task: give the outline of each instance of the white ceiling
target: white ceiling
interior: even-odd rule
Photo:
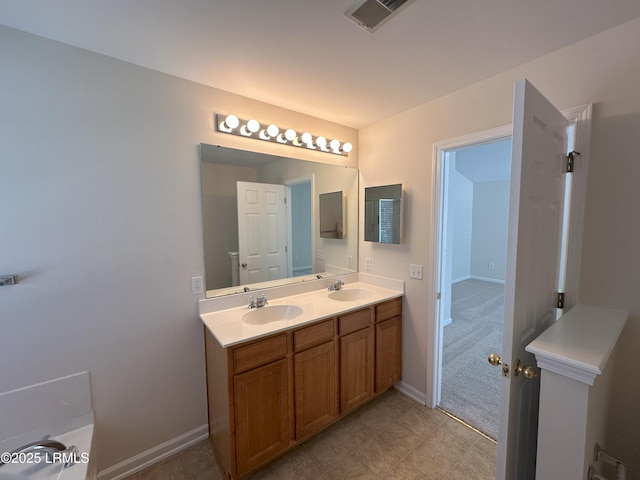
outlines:
[[[456,149],[455,168],[472,182],[477,183],[501,181],[510,179],[511,155],[511,138],[507,139]]]
[[[355,3],[350,0],[0,0],[0,23],[12,27],[204,84],[356,128],[362,127],[452,92],[639,16],[640,0],[565,0],[527,1],[505,0],[417,0],[371,35],[343,15]]]

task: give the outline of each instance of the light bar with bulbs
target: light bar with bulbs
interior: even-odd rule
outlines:
[[[308,132],[299,133],[292,129],[282,129],[274,124],[262,124],[254,119],[244,120],[240,119],[235,115],[226,115],[216,114],[215,119],[216,127],[217,131],[230,134],[304,148],[338,155],[347,156],[353,147],[351,143],[347,142],[342,143],[340,140],[336,139],[329,141],[323,136],[314,136]]]

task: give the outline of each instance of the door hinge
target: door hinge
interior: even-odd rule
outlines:
[[[556,302],[556,308],[560,309],[564,309],[565,297],[565,293],[561,292],[556,292],[557,297]]]
[[[289,252],[288,251],[288,246],[285,246],[285,253]]]
[[[574,151],[567,153],[566,160],[567,160],[566,169],[566,173],[570,173],[574,171],[574,160],[576,155],[580,155],[580,152]]]
[[[283,197],[284,199],[284,203],[286,206],[287,202],[287,197]]]

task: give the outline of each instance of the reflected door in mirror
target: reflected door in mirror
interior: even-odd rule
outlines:
[[[284,185],[279,185],[237,181],[240,283],[244,285],[287,277],[288,268],[287,263],[287,239],[285,189]]]

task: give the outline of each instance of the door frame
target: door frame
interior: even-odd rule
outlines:
[[[427,355],[426,382],[426,405],[434,409],[440,400],[442,371],[442,344],[441,305],[439,294],[443,277],[440,245],[443,239],[443,209],[445,204],[442,200],[443,187],[442,162],[443,151],[484,143],[506,139],[512,137],[512,123],[436,143],[433,147],[432,162],[432,191],[430,243],[427,306],[427,347],[431,353]],[[587,104],[561,111],[571,124],[575,122],[574,149],[580,153],[573,175],[571,196],[572,210],[569,229],[567,267],[565,295],[565,311],[578,302],[578,292],[582,238],[586,197],[586,179],[588,167],[592,104]]]
[[[288,238],[287,237],[288,253],[288,271],[289,277],[293,277],[293,261],[292,257],[293,251],[292,228],[292,203],[291,186],[297,184],[310,183],[310,193],[311,197],[310,202],[310,214],[312,219],[311,224],[311,254],[312,272],[317,272],[315,249],[316,227],[316,222],[314,221],[316,209],[315,196],[315,174],[309,174],[303,176],[285,180],[283,183],[286,188],[287,205],[286,209]]]

